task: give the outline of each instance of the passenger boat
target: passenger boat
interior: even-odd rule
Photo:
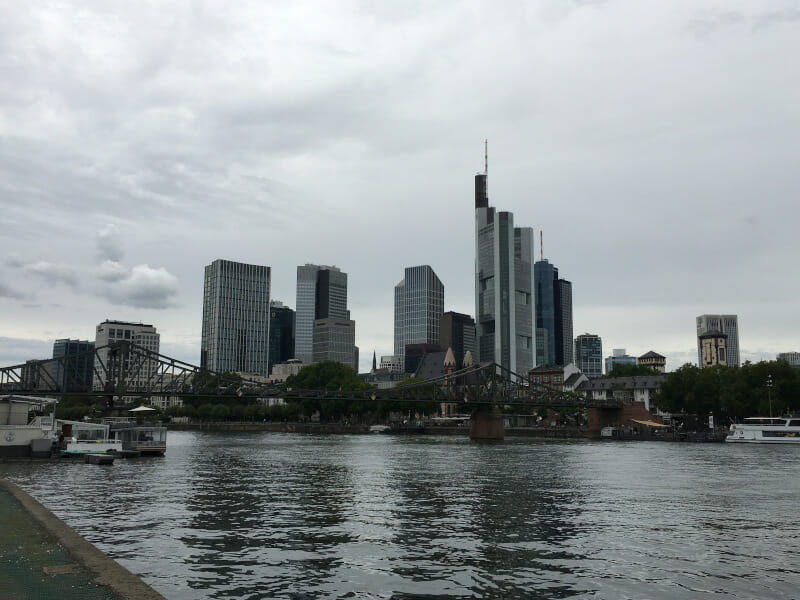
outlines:
[[[146,423],[137,423],[135,419],[125,417],[121,418],[110,418],[103,420],[110,425],[110,438],[122,443],[122,451],[143,454],[163,455],[166,451],[167,428],[161,425]]]
[[[747,443],[794,444],[800,445],[800,417],[756,417],[752,418],[745,418],[742,423],[732,424],[725,440],[726,442]]]

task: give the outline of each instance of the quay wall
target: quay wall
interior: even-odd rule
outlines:
[[[236,432],[259,431],[302,433],[359,434],[370,434],[369,425],[330,423],[275,423],[253,422],[197,422],[193,423],[170,423],[166,425],[170,431],[210,431],[221,432],[225,431]],[[560,439],[586,438],[589,434],[586,429],[563,427],[508,427],[504,430],[506,436]],[[469,436],[470,430],[469,426],[454,427],[431,425],[421,430],[400,428],[391,430],[385,433],[392,434],[410,434]]]
[[[52,541],[57,544],[81,567],[91,575],[91,583],[108,589],[118,600],[167,600],[164,596],[157,592],[132,573],[97,548],[67,525],[39,502],[16,485],[4,479],[0,479],[0,493],[5,492],[15,500]],[[81,596],[86,597],[93,592],[91,588],[84,589],[65,590],[61,597],[68,598]],[[31,573],[27,576],[33,579],[28,583],[33,588],[39,575]],[[32,529],[28,529],[28,536],[40,535]],[[51,575],[58,575],[58,567],[52,567]],[[63,572],[68,573],[73,572],[69,567]],[[21,543],[16,543],[20,547],[26,547]],[[24,581],[19,583],[26,585]]]

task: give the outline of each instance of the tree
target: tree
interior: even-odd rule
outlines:
[[[338,389],[350,391],[355,390],[367,390],[373,387],[361,381],[356,372],[352,367],[336,361],[323,361],[303,367],[298,373],[287,378],[286,386],[291,388],[308,389]]]

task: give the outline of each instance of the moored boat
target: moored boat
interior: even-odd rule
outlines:
[[[115,418],[103,420],[110,425],[110,437],[120,442],[123,451],[137,453],[143,455],[163,455],[166,451],[167,428],[162,425],[146,423],[137,423],[133,418]]]
[[[732,424],[725,440],[726,442],[745,443],[796,444],[800,445],[800,417],[754,417],[745,419],[740,423]]]

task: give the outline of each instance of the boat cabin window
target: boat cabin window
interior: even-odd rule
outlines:
[[[786,423],[786,419],[782,418],[745,418],[745,424],[754,425],[773,425],[784,426]]]
[[[789,426],[794,427],[800,427],[800,419],[793,419],[789,421]]]

